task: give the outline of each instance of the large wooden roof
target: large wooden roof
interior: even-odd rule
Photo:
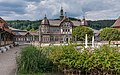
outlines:
[[[120,16],[112,26],[113,27],[115,28],[120,27]]]
[[[46,18],[42,20],[41,25],[45,25],[56,26],[60,26],[60,24],[64,21],[65,21],[69,19],[68,17],[64,17],[63,20],[50,20]],[[82,21],[74,20],[76,21],[69,20],[69,21],[73,23],[73,26],[87,26],[88,25],[86,20],[84,18]],[[48,25],[48,23],[49,23],[49,24]]]
[[[40,35],[39,34],[38,32],[29,32],[29,34],[36,36]]]
[[[3,20],[0,16],[0,28],[5,31],[9,33],[12,33],[13,34],[11,30],[12,29],[9,29],[8,25],[5,20]]]

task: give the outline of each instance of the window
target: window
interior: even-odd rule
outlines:
[[[67,28],[66,31],[67,33]]]
[[[68,29],[68,32],[70,32],[70,29]]]
[[[65,31],[63,28],[63,33]]]

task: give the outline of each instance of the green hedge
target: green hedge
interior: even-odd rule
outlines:
[[[114,47],[107,46],[103,46],[99,48],[94,49],[91,53],[90,50],[84,50],[83,52],[79,51],[79,53],[74,46],[61,46],[63,47],[54,48],[54,51],[51,52],[50,57],[50,58],[53,62],[53,63],[58,65],[59,66],[61,67],[59,68],[64,68],[62,67],[69,69],[81,70],[82,73],[88,72],[89,73],[97,73],[101,74],[112,73],[120,73],[120,53],[118,48]]]
[[[111,47],[106,45],[107,46],[102,46],[99,48],[97,48],[92,51],[85,49],[83,51],[81,50],[77,50],[75,45],[69,45],[67,46],[52,46],[40,48],[38,48],[31,46],[24,48],[21,53],[21,56],[19,57],[18,64],[19,71],[28,73],[35,72],[52,72],[58,70],[63,70],[63,68],[76,70],[80,70],[82,73],[86,73],[87,72],[91,74],[95,73],[100,74],[106,74],[113,73],[111,74],[120,73],[120,55],[119,48],[115,47]]]

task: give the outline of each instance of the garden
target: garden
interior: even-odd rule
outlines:
[[[76,47],[76,45],[69,45],[67,46],[57,46],[41,47],[43,48],[38,47],[30,46],[23,48],[19,57],[17,57],[18,70],[18,74],[21,75],[120,75],[120,52],[118,47],[111,47],[108,45],[101,46],[100,48],[96,48],[93,50],[92,51],[88,49],[80,50],[79,51]]]

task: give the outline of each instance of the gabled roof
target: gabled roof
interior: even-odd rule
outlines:
[[[15,32],[16,35],[24,36],[29,32]]]
[[[60,26],[61,22],[61,20],[49,20],[50,26]],[[70,21],[72,22],[74,26],[80,26],[80,21]]]
[[[27,32],[27,30],[22,30],[10,27],[8,28],[12,30],[12,32]]]
[[[50,26],[59,26],[61,22],[60,20],[49,20]]]
[[[0,16],[0,27],[2,28],[4,25],[7,29],[8,27],[8,25],[5,20],[3,20]],[[2,23],[1,24],[1,22],[2,22]]]
[[[13,34],[11,30],[12,29],[9,29],[8,25],[5,20],[3,20],[0,16],[0,28],[7,32],[11,34],[12,33]]]
[[[116,27],[114,28],[119,27],[120,27],[120,16],[112,26],[112,27]]]
[[[36,36],[38,36],[38,32],[29,32],[29,34]]]
[[[72,21],[73,25],[76,26],[80,26],[80,21]]]
[[[76,21],[69,20],[69,18],[68,17],[64,17],[63,20],[49,20],[47,19],[42,21],[41,24],[42,25],[47,25],[48,23],[47,21],[49,21],[49,23],[50,26],[60,26],[61,23],[65,21],[69,21],[73,23],[73,26],[87,26],[88,24],[86,20],[85,21],[85,17],[84,19],[80,21],[81,20],[74,20]]]

